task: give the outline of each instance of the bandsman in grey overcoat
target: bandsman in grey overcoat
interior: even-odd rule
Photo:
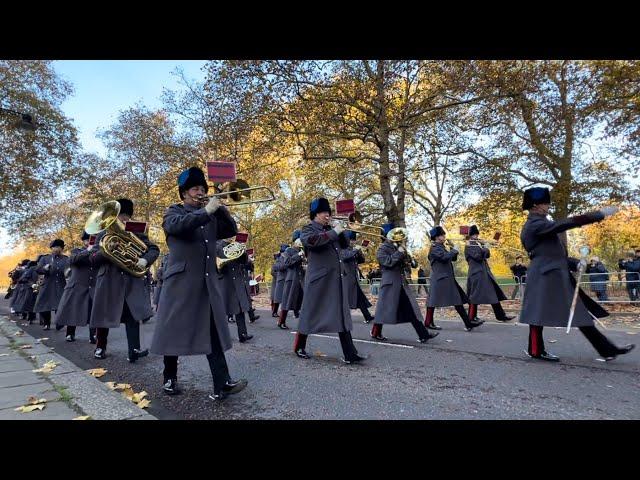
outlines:
[[[248,261],[246,252],[236,260],[228,262],[219,273],[222,280],[222,293],[224,300],[226,313],[228,317],[234,317],[238,332],[238,336],[240,343],[244,343],[254,337],[247,332],[245,312],[251,311],[251,304],[249,288],[246,278],[246,268],[245,266]],[[217,241],[217,257],[224,258],[223,248],[232,242],[228,240],[225,239]]]
[[[22,274],[25,270],[29,262],[29,259],[25,259],[17,265],[8,275],[11,280],[9,288],[6,295],[5,294],[5,299],[10,299],[9,305],[11,313],[17,313],[14,308],[14,304],[16,300],[16,295],[18,287],[18,282]],[[23,314],[23,320],[25,317]]]
[[[441,226],[436,226],[428,232],[432,242],[428,257],[431,266],[430,281],[430,292],[427,303],[427,310],[425,320],[425,327],[432,329],[440,330],[441,328],[434,323],[434,312],[436,307],[454,306],[464,323],[466,331],[470,331],[484,322],[470,320],[462,304],[469,303],[467,296],[456,280],[452,261],[457,261],[459,252],[452,243],[450,251],[445,248],[446,233]]]
[[[271,277],[272,277],[270,289],[270,296],[272,313],[272,317],[278,317],[278,310],[279,304],[275,302],[275,292],[278,276],[278,271],[276,267],[281,254],[282,253],[278,252],[274,254],[274,262],[271,268]]]
[[[374,339],[380,341],[387,340],[382,334],[383,324],[392,324],[411,323],[418,335],[418,342],[425,343],[439,334],[437,333],[431,334],[421,322],[422,317],[420,309],[414,294],[407,280],[407,270],[418,265],[409,257],[405,248],[402,244],[397,244],[388,237],[379,248],[376,255],[382,274],[375,319],[370,336]],[[385,236],[394,228],[394,224],[384,224],[383,229]]]
[[[249,292],[249,301],[251,305],[249,312],[249,319],[250,323],[253,323],[260,318],[260,315],[256,315],[255,311],[255,307],[253,305],[253,301],[252,294],[258,295],[258,285],[252,286],[251,282],[253,279],[253,275],[255,267],[254,264],[255,259],[253,255],[247,255],[247,262],[245,263],[241,273],[244,275],[246,286]]]
[[[164,281],[156,316],[156,326],[151,347],[152,353],[164,355],[163,391],[171,396],[180,392],[177,383],[177,369],[178,355],[206,355],[213,379],[214,391],[210,398],[217,401],[222,400],[229,394],[239,392],[248,384],[246,380],[235,381],[231,379],[224,353],[232,347],[223,295],[222,281],[216,269],[216,242],[221,239],[233,237],[237,232],[236,223],[217,197],[205,198],[208,187],[203,171],[195,166],[182,172],[178,178],[178,192],[183,203],[171,205],[165,213],[162,226],[165,231],[169,254],[163,277]]]
[[[348,231],[344,233],[350,242],[349,246],[341,251],[342,258],[346,265],[350,284],[349,295],[349,304],[351,309],[359,309],[363,315],[365,324],[369,323],[375,319],[367,309],[372,306],[360,286],[358,269],[358,265],[364,263],[366,260],[361,248],[355,245],[356,237],[356,232],[352,231]]]
[[[546,351],[543,339],[543,327],[566,327],[577,282],[569,270],[577,270],[580,263],[586,261],[568,257],[567,249],[558,234],[568,230],[601,221],[618,211],[617,207],[605,207],[601,210],[556,221],[547,220],[551,199],[549,188],[533,187],[524,192],[522,209],[530,211],[521,232],[521,241],[531,260],[527,276],[527,288],[524,293],[519,322],[530,325],[528,355],[534,358],[550,361],[559,361],[558,357]],[[635,345],[628,345],[618,348],[594,326],[593,317],[600,318],[608,316],[608,312],[580,289],[572,322],[581,332],[605,360],[612,360],[618,355],[627,353],[633,349]]]
[[[304,293],[298,328],[294,345],[294,350],[297,356],[306,359],[310,358],[305,349],[308,335],[314,333],[338,333],[344,357],[343,362],[351,364],[359,362],[367,358],[358,354],[351,336],[352,323],[348,301],[349,283],[345,264],[340,257],[340,250],[348,246],[348,240],[343,236],[344,228],[338,223],[332,229],[330,222],[332,213],[328,200],[324,198],[316,198],[310,204],[310,223],[302,228],[300,239],[305,249],[305,253],[308,260],[305,278]]]
[[[486,247],[478,240],[480,231],[476,225],[472,225],[469,230],[469,240],[465,246],[465,258],[468,263],[467,290],[467,295],[469,299],[469,311],[468,315],[471,320],[477,319],[477,306],[480,304],[490,304],[494,312],[496,320],[505,322],[511,320],[515,317],[506,315],[500,301],[507,300],[507,298],[497,283],[492,273],[487,260],[490,256],[490,249]]]
[[[70,342],[75,341],[76,326],[87,326],[90,318],[95,287],[97,270],[93,264],[91,255],[96,245],[89,245],[89,235],[84,231],[81,237],[84,247],[72,250],[69,260],[71,272],[63,293],[56,316],[56,325],[66,325],[66,340]],[[91,344],[96,344],[95,329],[90,328],[89,335]]]
[[[36,271],[43,276],[43,281],[39,289],[33,312],[39,313],[45,330],[49,330],[51,323],[51,312],[56,312],[66,284],[65,271],[69,266],[69,258],[62,254],[64,247],[64,241],[60,239],[55,239],[50,243],[51,254],[42,256],[38,261]]]
[[[286,251],[289,246],[288,244],[280,244],[280,255],[277,260],[274,267],[276,272],[276,280],[275,287],[273,295],[273,300],[276,306],[276,312],[278,312],[278,309],[282,301],[282,296],[286,274]]]
[[[140,323],[153,316],[149,292],[145,284],[145,278],[132,276],[113,262],[102,253],[101,249],[97,248],[91,252],[91,260],[97,270],[97,274],[90,320],[90,328],[96,328],[97,345],[94,354],[95,358],[102,359],[106,357],[107,338],[110,328],[118,328],[121,323],[125,324],[128,347],[128,362],[133,363],[139,359],[148,355],[148,349],[141,349],[140,340]],[[133,233],[147,245],[147,250],[138,261],[138,266],[142,268],[152,265],[159,256],[159,248],[148,239],[147,235],[140,233]],[[118,219],[124,223],[130,220],[133,215],[134,207],[132,200],[123,198],[117,200],[121,207]],[[96,237],[96,244],[98,244],[106,232],[102,231]]]
[[[299,311],[302,305],[303,296],[304,274],[303,263],[305,256],[302,243],[300,239],[300,230],[295,230],[292,237],[293,247],[288,247],[284,254],[286,258],[285,263],[285,280],[282,297],[281,307],[279,316],[278,327],[285,330],[290,328],[286,324],[287,312],[293,309],[295,318],[299,318]]]
[[[33,285],[37,284],[38,280],[38,274],[36,270],[37,266],[37,262],[27,260],[26,268],[22,269],[18,278],[18,283],[14,293],[15,297],[13,307],[16,313],[22,314],[23,319],[28,319],[28,323],[32,324],[35,319],[34,307],[37,296],[33,289]]]

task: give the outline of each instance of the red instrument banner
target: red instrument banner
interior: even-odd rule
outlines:
[[[469,233],[470,227],[468,226],[460,226],[459,229],[459,234],[462,235],[468,235]]]
[[[494,236],[494,240],[496,241],[500,241],[499,240],[501,236],[501,232],[496,232]]]
[[[341,200],[336,200],[336,209],[335,216],[347,216],[350,214],[355,213],[355,204],[353,199],[345,199]]]
[[[95,245],[96,239],[96,235],[90,235],[89,240],[89,245]]]
[[[370,243],[370,240],[365,240],[367,239],[363,240],[361,244],[363,247],[367,247]]]
[[[147,223],[145,222],[131,221],[127,221],[125,224],[125,231],[126,231],[134,233],[145,233],[145,232],[147,228]]]
[[[236,242],[246,244],[248,239],[249,235],[248,233],[241,232],[236,234],[235,239]]]
[[[254,249],[247,249],[246,252],[248,256],[250,256],[254,255]]]
[[[236,162],[232,161],[214,161],[212,162],[207,162],[207,175],[209,180],[215,183],[236,182]]]

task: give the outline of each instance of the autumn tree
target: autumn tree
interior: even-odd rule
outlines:
[[[45,209],[53,199],[62,197],[69,185],[78,182],[76,155],[78,149],[77,132],[71,121],[62,113],[61,104],[72,92],[72,86],[56,74],[51,61],[24,61],[0,60],[0,107],[32,115],[37,127],[34,131],[25,131],[14,128],[15,118],[0,112],[0,150],[2,154],[0,162],[0,208],[3,213],[0,222],[13,234],[20,232],[30,211]]]
[[[477,164],[476,184],[481,192],[490,193],[501,192],[507,195],[520,195],[522,188],[537,184],[548,186],[553,190],[554,216],[563,218],[594,203],[619,201],[625,198],[627,187],[623,170],[611,159],[593,154],[590,143],[595,139],[601,116],[609,110],[603,102],[598,87],[599,77],[593,75],[587,62],[564,60],[560,61],[474,61],[475,72],[470,81],[470,88],[478,94],[483,93],[488,96],[475,108],[475,127],[479,137],[472,151]]]

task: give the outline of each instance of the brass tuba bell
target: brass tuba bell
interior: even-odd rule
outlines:
[[[148,272],[149,267],[142,268],[137,265],[138,260],[147,250],[147,245],[131,232],[125,231],[124,226],[118,218],[121,206],[117,201],[110,201],[105,203],[97,210],[91,213],[83,229],[91,236],[106,231],[99,244],[101,251],[110,261],[133,276],[142,278]]]

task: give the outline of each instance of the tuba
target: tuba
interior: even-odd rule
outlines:
[[[137,265],[138,260],[147,250],[146,244],[131,232],[127,232],[118,217],[120,210],[120,204],[116,201],[105,202],[98,210],[92,212],[84,226],[84,230],[90,235],[95,235],[106,230],[105,234],[99,242],[100,251],[113,263],[133,276],[138,277],[144,277],[149,270],[149,266],[142,268]]]
[[[229,263],[238,259],[244,254],[246,250],[246,246],[244,243],[236,242],[231,242],[222,249],[224,257],[216,257],[216,266],[219,273],[223,268]]]

